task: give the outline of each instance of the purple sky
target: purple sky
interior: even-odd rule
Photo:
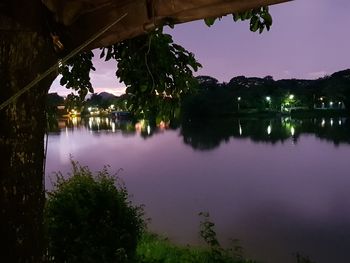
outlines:
[[[239,75],[264,77],[271,74],[275,79],[288,78],[299,78],[314,79],[350,67],[350,19],[349,15],[350,7],[350,0],[297,0],[292,2],[274,6],[270,8],[274,21],[271,30],[260,35],[249,31],[248,22],[234,23],[231,16],[225,18],[217,22],[209,29],[203,21],[199,21],[175,26],[173,30],[169,29],[165,30],[172,34],[175,41],[194,53],[203,67],[196,75],[209,75],[227,83],[232,77]],[[96,59],[95,64],[97,71],[91,74],[92,82],[95,92],[105,91],[120,94],[125,88],[115,77],[115,64],[103,62]],[[57,92],[62,95],[69,93],[70,91],[60,87],[57,79],[52,86],[50,92]]]

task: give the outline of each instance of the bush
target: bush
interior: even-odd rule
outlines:
[[[94,176],[87,167],[82,167],[79,163],[72,161],[73,171],[66,180],[60,172],[56,174],[57,180],[53,191],[48,194],[45,210],[45,216],[47,228],[48,244],[48,255],[50,261],[58,262],[131,262],[135,255],[137,242],[143,230],[144,226],[142,218],[142,208],[133,206],[128,200],[128,194],[126,189],[123,185],[119,183],[117,177],[109,174],[106,167]]]

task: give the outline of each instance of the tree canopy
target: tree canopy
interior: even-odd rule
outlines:
[[[215,79],[194,78],[193,73],[197,71],[201,66],[192,53],[188,51],[183,47],[173,42],[171,35],[163,33],[163,26],[149,33],[111,45],[111,46],[101,48],[100,59],[107,61],[112,60],[116,60],[116,77],[125,84],[129,110],[136,112],[151,110],[160,112],[163,110],[173,112],[169,107],[178,106],[181,98],[186,94],[190,92],[192,88],[197,86],[197,81],[205,82],[210,86],[214,86]],[[93,88],[90,81],[90,71],[95,69],[92,62],[94,55],[93,51],[84,51],[73,58],[66,64],[62,64],[59,71],[62,75],[60,83],[66,87],[77,91],[82,100],[89,92],[93,92]],[[250,20],[250,30],[254,32],[259,31],[261,34],[265,28],[269,30],[272,24],[272,18],[267,7],[261,7],[242,12],[232,13],[233,21],[246,20]],[[213,25],[216,20],[220,18],[208,18],[203,21],[209,26]]]

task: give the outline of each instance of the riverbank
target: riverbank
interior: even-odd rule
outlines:
[[[145,233],[139,242],[136,252],[138,260],[138,263],[257,263],[261,261],[254,261],[256,260],[245,259],[243,253],[243,248],[238,245],[238,242],[233,248],[224,250],[220,247],[213,249],[212,247],[208,247],[175,245],[169,239],[150,233]],[[309,258],[309,257],[296,253],[295,258],[295,263],[316,263]]]
[[[255,261],[244,259],[242,254],[242,250],[238,245],[234,248],[225,250],[218,246],[214,248],[209,246],[205,247],[195,246],[183,246],[174,244],[166,238],[150,233],[145,233],[139,242],[136,253],[140,263],[209,263],[213,262],[228,263],[254,263]]]

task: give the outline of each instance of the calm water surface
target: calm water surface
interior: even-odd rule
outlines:
[[[46,189],[52,188],[50,181],[51,172],[59,170],[65,172],[70,170],[70,156],[94,170],[99,170],[106,164],[111,165],[111,171],[124,170],[118,174],[124,181],[136,204],[145,204],[146,215],[151,218],[150,230],[167,236],[175,242],[196,244],[201,242],[199,236],[199,211],[208,211],[216,225],[220,241],[225,245],[229,245],[229,239],[239,238],[247,256],[265,262],[295,262],[294,254],[298,252],[320,263],[328,262],[346,263],[350,261],[350,121],[344,118],[326,118],[297,120],[286,118],[269,120],[249,119],[232,119],[183,124],[181,128],[167,129],[166,125],[153,129],[145,123],[117,123],[105,118],[92,118],[85,120],[61,120],[53,133],[49,134]]]

